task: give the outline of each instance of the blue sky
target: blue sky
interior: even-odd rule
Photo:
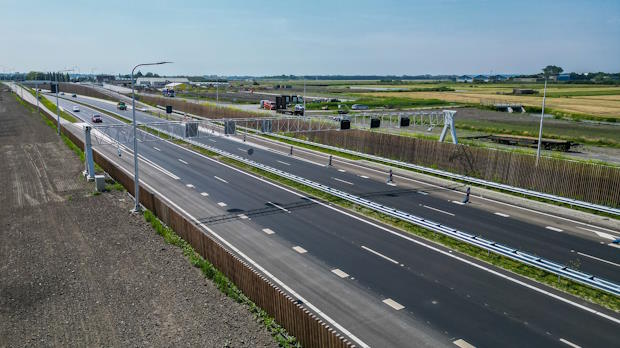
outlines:
[[[82,73],[128,73],[132,65],[145,61],[172,60],[174,65],[158,67],[152,71],[168,74],[270,75],[275,74],[397,74],[533,73],[549,63],[561,66],[567,71],[620,71],[620,1],[529,1],[465,1],[453,0],[421,1],[337,1],[180,1],[136,0],[76,1],[0,0],[0,48],[0,71],[56,70],[76,66]]]

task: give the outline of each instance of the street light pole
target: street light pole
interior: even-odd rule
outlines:
[[[57,117],[57,132],[60,137],[61,132],[60,121],[60,116],[59,99],[58,95],[59,91],[59,87],[58,74],[61,72],[69,72],[74,70],[72,69],[67,69],[56,73],[56,97]]]
[[[545,106],[546,93],[547,83],[547,76],[545,76],[545,81],[543,97],[542,108],[540,120],[539,133],[537,151],[537,153],[535,165],[538,166],[539,161],[540,157],[541,147],[542,132],[543,126],[543,122]]]
[[[131,72],[132,101],[132,111],[133,133],[133,141],[134,163],[134,209],[131,211],[137,213],[141,212],[139,197],[139,182],[138,159],[138,154],[137,131],[135,111],[135,99],[134,80],[133,76],[136,68],[141,66],[158,65],[172,63],[163,61],[165,62],[149,63],[145,63],[139,64],[134,67]]]

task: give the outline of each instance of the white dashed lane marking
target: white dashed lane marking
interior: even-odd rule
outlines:
[[[333,179],[340,182],[350,185],[355,185],[351,182],[347,181],[337,178],[333,177],[335,178],[331,178]]]
[[[221,178],[217,176],[214,176],[214,178],[224,183],[228,183],[228,181],[225,181],[227,180]]]
[[[276,204],[271,202],[268,202],[266,203],[275,207],[288,213],[289,213],[291,212],[287,209],[280,206]]]
[[[422,206],[428,209],[432,210],[445,214],[452,216],[455,216],[455,214],[439,209],[425,205]]]
[[[223,202],[218,202],[217,204],[222,207],[228,206],[227,205],[227,204]]]
[[[182,159],[178,159],[179,161],[180,162],[187,165],[189,163],[187,162]]]
[[[494,214],[499,216],[507,218],[508,217],[510,217],[510,215],[499,212],[495,212]]]
[[[399,264],[399,262],[378,252],[374,250],[362,245],[361,248],[370,252],[391,262],[395,264]]]
[[[308,253],[306,252],[308,251],[303,248],[299,246],[296,246],[292,248],[297,252],[301,254]]]
[[[334,269],[330,272],[332,272],[337,275],[341,278],[347,278],[349,275],[341,270],[339,269]]]
[[[276,233],[272,230],[268,228],[265,228],[261,230],[263,231],[263,232],[269,235]]]
[[[547,226],[544,228],[557,232],[563,232],[563,230],[559,228],[551,226]]]
[[[206,197],[206,196],[210,195],[206,192],[201,192],[201,195]]]
[[[391,307],[396,310],[400,310],[406,307],[404,307],[404,306],[395,301],[390,298],[388,298],[382,301],[382,302],[387,305]]]

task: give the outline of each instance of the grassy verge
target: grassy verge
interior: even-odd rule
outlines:
[[[374,108],[399,109],[417,107],[431,107],[436,106],[459,105],[459,103],[449,102],[437,99],[415,99],[395,97],[372,97],[360,95],[355,95],[356,99],[352,101],[330,102],[319,102],[307,103],[306,106],[308,110],[317,110],[326,107],[331,110],[337,109],[339,105],[345,105],[350,108],[355,104],[362,104],[367,106],[372,109]]]
[[[41,104],[54,113],[57,113],[57,110],[56,105],[49,100],[43,95],[39,92],[40,102]],[[72,115],[66,112],[61,110],[60,115],[60,117],[72,123],[76,123],[80,121]],[[36,93],[34,90],[21,86],[24,88],[32,95],[36,98]]]
[[[170,227],[166,226],[149,210],[145,210],[144,215],[145,220],[150,223],[157,233],[163,237],[166,242],[179,248],[183,251],[183,254],[193,266],[200,269],[205,277],[213,281],[220,291],[238,303],[244,304],[267,329],[275,339],[281,347],[301,347],[296,338],[288,334],[285,329],[275,322],[275,320],[253,302],[240,290],[221,272],[194,250],[192,246],[175,233]]]
[[[353,211],[411,234],[442,245],[490,264],[547,285],[572,295],[579,297],[617,312],[620,311],[620,298],[608,293],[571,280],[559,277],[554,274],[512,259],[502,256],[442,234],[434,232],[416,225],[364,207],[332,195],[243,163],[223,156],[198,146],[193,145],[177,139],[176,143],[213,158],[264,178],[289,187],[321,200]]]
[[[292,140],[279,138],[261,134],[260,136],[280,142],[329,154],[336,155],[340,157],[355,160],[364,160],[369,162],[373,162],[409,171],[423,174],[443,179],[447,179],[440,175],[433,174],[407,167],[396,165],[389,163],[358,156],[349,154],[347,153],[306,144]],[[591,209],[575,206],[555,201],[504,190],[493,187],[481,185],[455,179],[448,179],[452,181],[465,184],[469,186],[479,187],[515,196],[564,207],[589,213],[614,219],[619,220],[620,217],[616,215]],[[440,168],[430,166],[434,169],[438,169]]]
[[[220,271],[196,252],[191,245],[181,238],[170,228],[166,226],[151,212],[146,210],[144,214],[145,220],[150,223],[157,233],[162,236],[167,243],[178,247],[182,250],[184,255],[193,266],[201,269],[203,275],[214,282],[220,291],[237,302],[246,305],[249,311],[255,315],[271,334],[281,347],[301,347],[300,343],[292,336],[271,317],[264,310],[259,307],[246,296]],[[67,137],[65,135],[61,135],[63,142],[72,150],[76,153],[82,162],[84,161],[84,152]],[[106,190],[110,191],[114,190],[121,191],[125,191],[125,188],[119,183],[113,181],[110,183],[106,184]],[[15,96],[18,101],[32,112],[34,112],[34,108],[17,96]],[[45,123],[52,128],[56,129],[55,124],[43,115],[41,115]],[[102,172],[104,171],[95,163],[96,170]],[[98,195],[101,193],[97,192],[92,195]]]

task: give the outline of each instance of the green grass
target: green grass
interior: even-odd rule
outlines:
[[[329,203],[335,204],[381,222],[431,241],[435,242],[488,263],[542,283],[600,305],[615,311],[620,311],[620,298],[606,292],[563,278],[558,279],[556,275],[509,258],[502,256],[442,234],[431,231],[416,225],[364,207],[324,192],[235,160],[225,157],[203,148],[180,141],[179,144],[228,164],[232,165],[238,168],[305,193],[313,197]]]
[[[182,250],[184,255],[194,267],[200,268],[205,277],[212,280],[220,291],[237,302],[244,304],[267,329],[275,339],[281,347],[301,347],[301,345],[294,336],[289,335],[284,328],[277,324],[273,318],[268,315],[269,314],[259,307],[246,296],[220,271],[196,252],[187,242],[180,237],[170,228],[166,226],[151,212],[147,210],[144,213],[145,220],[150,223],[157,233],[162,236],[167,243],[178,247]],[[84,161],[84,152],[66,136],[61,135],[63,142],[72,150],[76,153],[82,162]],[[125,191],[125,188],[119,183],[106,184],[106,190],[110,191],[112,190]],[[46,124],[56,130],[56,126],[46,116],[40,115]],[[22,100],[16,96],[16,99],[23,105],[34,111],[31,105]],[[95,165],[99,171],[104,172],[96,163]],[[93,192],[92,195],[97,196],[101,192]]]
[[[260,136],[277,141],[309,149],[328,154],[336,155],[340,157],[355,160],[363,160],[377,163],[409,171],[445,179],[445,177],[435,174],[429,173],[411,168],[397,165],[390,163],[349,154],[349,153],[328,149],[299,142],[292,140],[279,138],[261,134]],[[568,204],[517,193],[496,188],[472,183],[460,180],[450,179],[452,181],[472,186],[480,187],[499,192],[532,200],[560,206],[593,214],[618,220],[620,217],[616,215],[608,213],[576,206],[572,206]],[[299,136],[300,139],[309,140],[303,136]],[[435,166],[430,167],[434,169],[439,169]]]
[[[618,140],[617,131],[613,129],[598,130],[596,135],[583,136],[583,131],[584,125],[576,124],[560,128],[554,125],[546,125],[543,129],[543,135],[545,138],[565,140],[576,142],[582,144],[605,147],[620,148],[620,140]],[[487,133],[498,134],[503,134],[538,137],[538,128],[533,123],[529,124],[520,124],[516,122],[495,121],[485,120],[458,119],[455,123],[456,128]]]
[[[44,106],[51,111],[56,114],[57,112],[56,104],[53,103],[40,93],[39,92],[40,99],[40,103]],[[72,123],[76,123],[80,121],[72,115],[64,111],[60,111],[60,117]],[[31,94],[36,98],[36,92],[30,88],[23,87]]]
[[[118,191],[122,192],[126,191],[126,190],[123,185],[115,181],[111,183],[106,183],[105,188],[106,191]]]
[[[279,176],[225,157],[218,156],[219,160],[244,170],[250,172],[300,191],[319,199],[342,207],[402,230],[468,255],[485,262],[537,281],[616,311],[620,311],[620,298],[606,292],[563,278],[558,279],[557,275],[500,255],[489,252],[483,249],[442,234],[431,231],[413,224],[373,210],[361,206],[321,191],[309,187]]]
[[[251,300],[231,281],[219,270],[211,263],[198,254],[191,245],[180,237],[169,227],[165,225],[149,210],[144,210],[144,218],[165,241],[166,243],[180,248],[185,256],[192,266],[199,268],[204,276],[212,281],[220,291],[238,303],[244,304],[249,311],[255,315],[255,316],[270,333],[281,347],[302,347],[294,336],[289,335],[284,328],[275,322],[275,321],[269,314],[259,307]]]
[[[342,105],[346,105],[349,109],[354,104],[361,104],[366,105],[371,108],[399,109],[421,107],[445,106],[452,105],[458,105],[458,103],[447,102],[437,99],[416,99],[393,97],[377,97],[359,96],[356,100],[352,101],[334,102],[306,103],[307,110],[317,110],[327,106],[331,110],[336,110],[339,104]]]

